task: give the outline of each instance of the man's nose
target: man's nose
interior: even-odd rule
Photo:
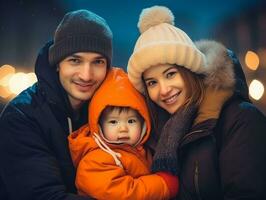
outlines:
[[[90,81],[92,79],[93,75],[92,69],[89,63],[87,64],[82,65],[80,69],[79,74],[80,79],[82,79],[84,81]]]

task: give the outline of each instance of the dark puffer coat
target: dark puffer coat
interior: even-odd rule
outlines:
[[[48,50],[51,43],[49,43],[41,50],[36,62],[35,71],[39,82],[25,90],[7,105],[1,114],[0,121],[0,156],[1,160],[0,169],[0,200],[73,200],[90,199],[75,195],[76,191],[75,184],[75,169],[72,163],[69,151],[67,138],[69,133],[68,122],[72,120],[74,129],[85,123],[87,119],[87,109],[82,109],[85,111],[78,120],[74,119],[66,94],[59,83],[55,65],[54,67],[48,65]]]
[[[220,85],[221,87],[235,83],[235,90],[233,95],[223,106],[218,120],[210,119],[194,126],[190,132],[186,134],[181,141],[178,151],[179,163],[181,164],[180,183],[180,191],[177,198],[179,200],[218,200],[222,199],[229,200],[241,200],[239,199],[259,200],[266,199],[266,118],[250,101],[248,97],[248,90],[244,74],[239,62],[233,53],[218,43],[207,41],[203,41],[195,44],[206,55],[207,61],[210,67],[207,71],[208,79],[208,84]]]

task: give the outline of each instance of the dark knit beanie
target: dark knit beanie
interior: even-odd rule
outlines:
[[[58,26],[55,32],[54,39],[54,44],[50,47],[49,52],[49,63],[52,65],[58,64],[62,60],[68,56],[74,53],[79,52],[93,52],[98,53],[106,57],[109,66],[111,65],[112,53],[112,34],[111,30],[106,22],[103,18],[99,16],[94,13],[87,10],[79,10],[70,12],[65,15],[61,22]]]

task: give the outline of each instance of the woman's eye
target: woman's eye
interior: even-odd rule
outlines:
[[[167,78],[171,78],[174,77],[177,72],[175,71],[171,71],[173,72],[168,72],[166,75]]]
[[[147,81],[146,84],[148,87],[154,86],[156,83],[156,81]]]

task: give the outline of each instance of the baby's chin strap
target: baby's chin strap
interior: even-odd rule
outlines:
[[[104,151],[111,155],[114,158],[116,165],[122,168],[123,168],[123,166],[120,160],[118,159],[121,158],[121,154],[114,151],[108,147],[98,134],[94,133],[93,132],[93,137],[98,146]]]

